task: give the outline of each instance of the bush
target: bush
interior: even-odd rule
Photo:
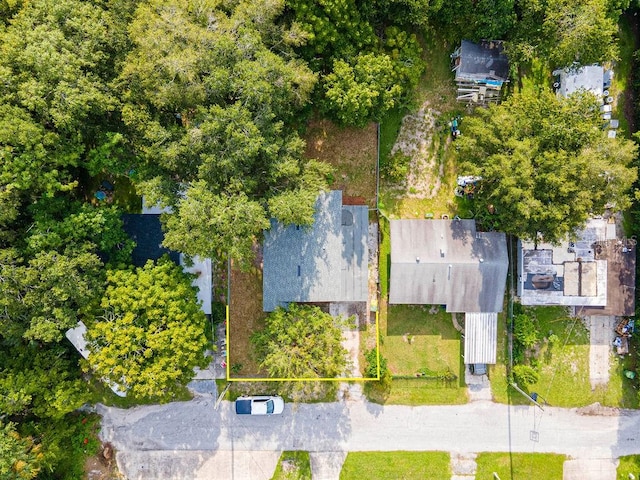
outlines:
[[[528,365],[515,365],[513,368],[513,376],[516,383],[521,387],[527,387],[538,382],[540,377],[538,372],[532,367]]]
[[[399,152],[389,156],[381,165],[381,176],[391,182],[398,183],[402,181],[406,177],[409,171],[410,157],[409,157]]]
[[[539,333],[534,319],[525,314],[519,314],[514,319],[514,335],[517,341],[526,348],[532,348],[538,341]]]

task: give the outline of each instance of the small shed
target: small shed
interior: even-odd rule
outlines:
[[[465,313],[464,344],[464,358],[465,364],[496,364],[497,339],[497,324],[498,318],[497,313]]]
[[[566,97],[578,91],[585,91],[590,92],[599,97],[603,96],[605,82],[604,75],[604,70],[602,66],[598,65],[592,65],[574,69],[569,69],[557,70],[553,72],[554,76],[559,77],[559,84],[557,87],[557,94]]]
[[[455,73],[455,80],[458,86],[457,101],[479,104],[495,103],[499,101],[503,84],[508,83],[509,65],[504,49],[503,41],[497,40],[483,40],[477,43],[466,40],[462,40],[460,47],[456,49],[452,55],[452,69]]]

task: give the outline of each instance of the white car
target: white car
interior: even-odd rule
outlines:
[[[248,415],[269,415],[282,414],[284,407],[284,400],[279,396],[268,396],[242,396],[235,400],[235,409],[237,414]]]

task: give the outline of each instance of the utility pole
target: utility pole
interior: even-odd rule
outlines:
[[[537,406],[543,411],[544,411],[543,407],[531,396],[524,391],[514,382],[510,383],[510,384],[513,388],[524,396],[530,401],[534,403]]]

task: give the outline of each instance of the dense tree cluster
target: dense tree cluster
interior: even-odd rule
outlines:
[[[547,89],[540,92],[516,94],[500,105],[478,111],[478,115],[467,119],[465,127],[467,134],[460,141],[459,145],[469,171],[482,177],[474,199],[486,226],[537,242],[540,234],[547,242],[556,243],[584,223],[591,214],[600,214],[608,202],[623,210],[629,206],[628,193],[638,174],[632,164],[637,154],[636,144],[623,138],[608,139],[602,127],[600,110],[595,96],[588,94],[574,94],[565,99],[559,98]]]

